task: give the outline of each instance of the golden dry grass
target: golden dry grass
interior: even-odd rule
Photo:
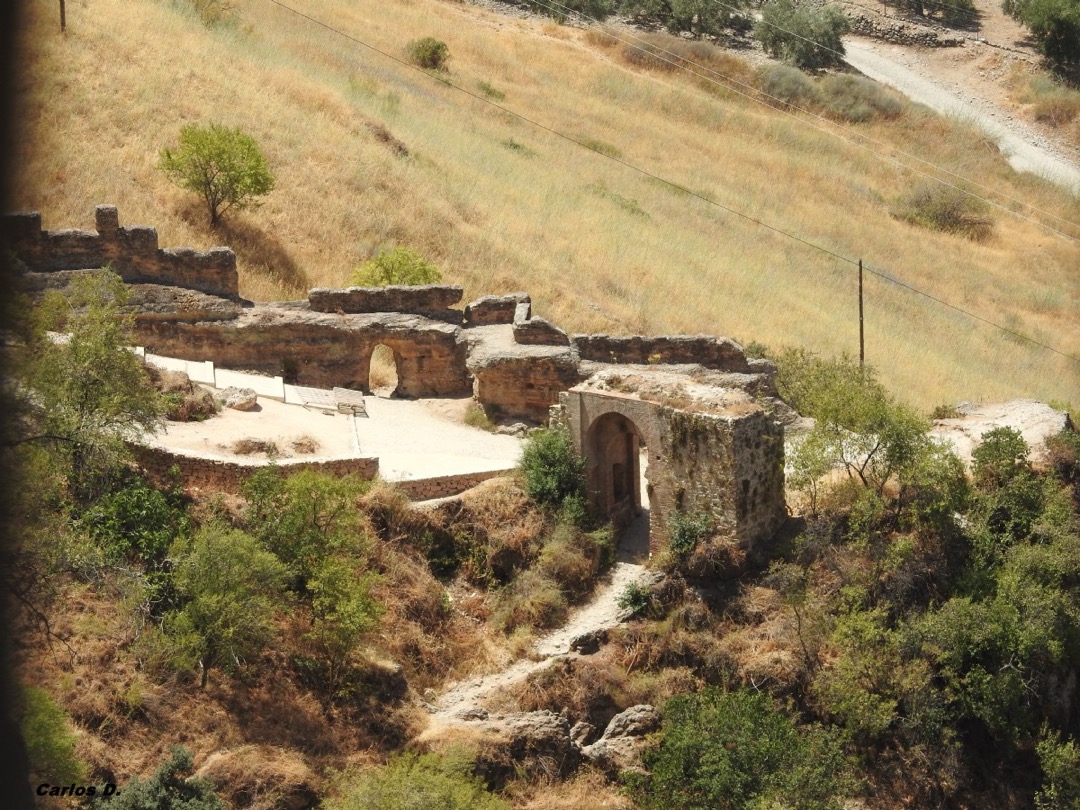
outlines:
[[[21,118],[26,124],[18,158],[17,204],[43,213],[47,228],[86,226],[95,203],[117,203],[123,222],[157,225],[163,245],[230,243],[239,251],[242,293],[253,299],[294,297],[308,285],[344,285],[356,265],[380,248],[401,245],[420,250],[471,296],[527,288],[539,313],[574,331],[713,333],[775,345],[801,344],[826,353],[858,350],[854,268],[545,132],[516,117],[261,0],[237,0],[240,24],[207,29],[181,0],[129,4],[116,0],[68,3],[68,36],[59,36],[52,0],[29,1],[21,58]],[[501,106],[847,257],[859,257],[916,287],[1077,357],[1080,353],[1080,246],[998,211],[994,236],[982,243],[916,229],[889,216],[890,202],[920,180],[917,175],[781,114],[678,72],[645,72],[629,66],[605,37],[544,22],[506,18],[471,6],[425,0],[350,3],[310,0],[303,11],[399,59],[408,41],[435,33],[450,45],[449,81],[479,96],[504,95]],[[1080,402],[1080,367],[872,276],[866,281],[867,355],[891,389],[918,405],[1020,396]],[[213,233],[200,210],[154,169],[159,149],[174,142],[181,123],[210,120],[242,127],[262,144],[279,182],[264,205]],[[859,125],[868,135],[975,179],[1073,223],[1080,222],[1080,201],[1044,182],[1014,174],[993,147],[958,123],[914,110],[895,122]],[[727,56],[714,61],[738,72]]]

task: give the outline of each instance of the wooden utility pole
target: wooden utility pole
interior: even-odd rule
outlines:
[[[861,258],[859,261],[859,282],[858,287],[859,309],[859,333],[860,355],[860,368],[863,368],[865,360],[864,339],[864,325],[863,302],[863,264]]]
[[[66,31],[66,7],[65,0],[60,0],[60,21],[61,29],[62,33]]]

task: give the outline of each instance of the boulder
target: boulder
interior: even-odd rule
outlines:
[[[601,646],[606,643],[608,634],[606,630],[601,629],[587,632],[576,637],[570,642],[570,650],[577,652],[583,655],[590,655],[598,652]]]
[[[251,411],[257,406],[257,394],[253,389],[230,386],[222,391],[222,397],[225,407],[240,411]]]
[[[1033,400],[1015,400],[1004,403],[977,405],[961,402],[956,408],[956,417],[935,419],[930,435],[949,443],[961,459],[970,467],[974,451],[981,442],[982,435],[995,428],[1009,427],[1019,431],[1029,446],[1029,459],[1037,464],[1045,459],[1044,444],[1046,439],[1066,429],[1074,427],[1067,412],[1055,409],[1044,403]]]
[[[648,745],[645,735],[660,728],[661,714],[655,707],[643,704],[631,707],[612,719],[600,740],[582,748],[581,754],[613,778],[626,771],[646,772],[641,757]]]

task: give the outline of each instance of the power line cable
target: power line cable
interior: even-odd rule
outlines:
[[[1080,230],[1079,224],[973,180],[956,172],[867,135],[851,127],[767,93],[749,84],[668,50],[632,33],[627,33],[630,39],[646,45],[654,57],[661,53],[673,58],[658,57],[662,61],[675,67],[684,69],[690,65],[732,84],[747,88],[753,95],[742,92],[728,85],[727,89],[756,103],[769,107],[865,151],[998,209],[1032,223],[1069,241],[1078,241],[1078,237],[1069,234],[999,202],[985,197],[899,160],[896,156],[877,151],[864,144],[845,138],[831,127],[842,130],[867,142],[886,149],[894,149],[897,153],[1001,198]],[[583,20],[604,25],[599,19],[585,15],[553,0],[532,0],[533,4],[546,8],[556,13],[558,8]],[[821,126],[798,116],[794,112],[803,113],[830,126]],[[723,87],[712,77],[693,71],[689,71],[694,75]],[[611,26],[605,26],[612,37],[623,44],[631,44],[611,32]],[[814,41],[773,25],[776,29],[810,42]],[[775,101],[780,108],[767,104],[759,96]],[[825,49],[843,56],[841,52]]]
[[[443,78],[432,78],[442,84],[510,115],[550,134],[579,146],[642,175],[789,239],[793,240],[838,260],[857,267],[859,262],[745,213],[729,207],[711,198],[680,185],[589,144],[574,138]],[[863,268],[880,278],[945,306],[967,316],[1076,363],[1080,366],[1080,357],[1073,356],[947,302],[895,278],[885,272],[867,268]],[[429,75],[423,69],[285,4],[279,0],[267,0],[271,3],[397,63],[422,74]]]

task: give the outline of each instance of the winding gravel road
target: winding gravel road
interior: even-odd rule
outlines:
[[[962,97],[929,78],[877,50],[872,44],[860,39],[849,38],[844,41],[847,63],[868,77],[891,86],[912,100],[925,105],[943,114],[960,117],[971,121],[996,141],[1002,153],[1016,170],[1036,174],[1064,187],[1080,197],[1080,168],[1045,144],[1035,132],[988,102]]]

